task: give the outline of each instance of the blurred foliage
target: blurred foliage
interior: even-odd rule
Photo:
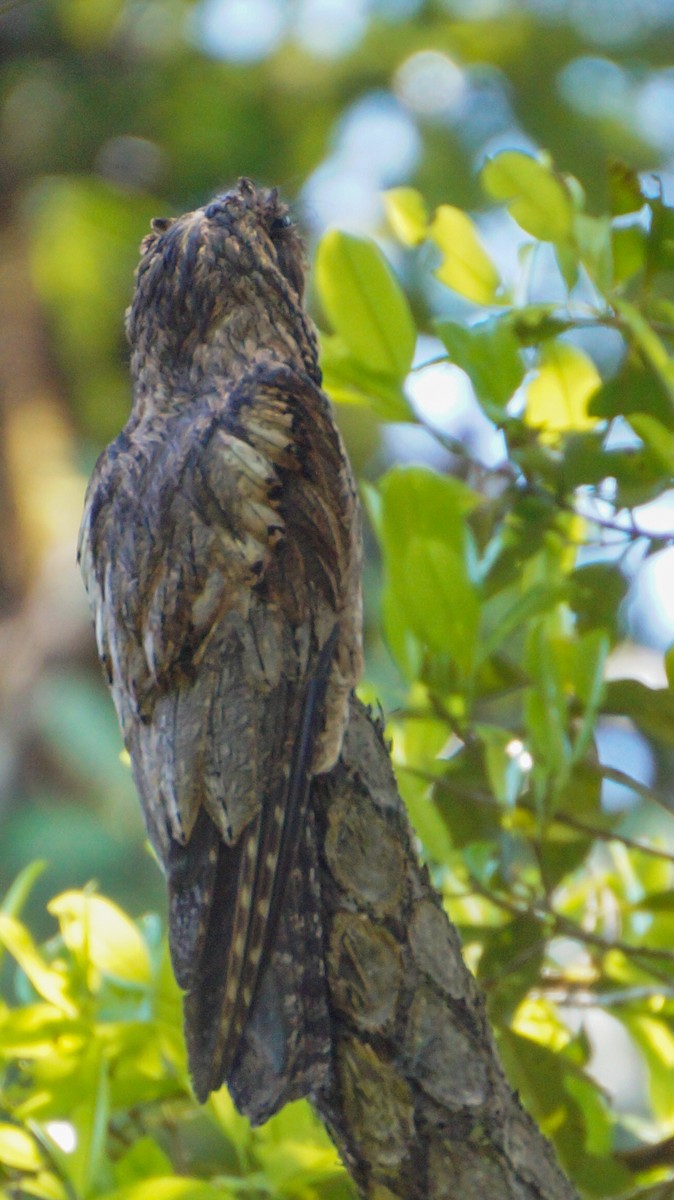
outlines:
[[[58,920],[59,933],[39,949],[18,916],[40,866],[27,869],[15,882],[0,908],[0,943],[18,964],[13,987],[17,1004],[0,1009],[0,1059],[3,1075],[2,1119],[0,1123],[0,1175],[6,1195],[61,1200],[94,1196],[111,1200],[137,1200],[148,1195],[165,1200],[207,1200],[211,1197],[268,1196],[343,1198],[352,1195],[332,1144],[306,1105],[293,1104],[255,1133],[236,1112],[225,1090],[212,1097],[201,1111],[191,1098],[181,1031],[181,1003],[159,922],[151,916],[136,924],[110,901],[90,890],[65,892],[51,900],[48,911]]]
[[[398,779],[436,881],[483,987],[510,1076],[585,1195],[648,1195],[672,1180],[674,1009],[673,653],[655,627],[663,599],[646,588],[672,545],[674,450],[674,213],[672,202],[674,12],[668,0],[340,0],[8,0],[0,5],[0,640],[0,876],[7,891],[0,928],[2,972],[0,1157],[8,1194],[53,1197],[231,1195],[346,1196],[347,1182],[304,1105],[252,1134],[221,1094],[197,1111],[186,1080],[176,995],[157,918],[133,921],[103,893],[137,913],[162,907],[162,881],[148,854],[112,708],[103,692],[73,553],[85,479],[98,451],[126,420],[129,404],[123,321],[139,242],[152,216],[193,206],[243,173],[282,188],[307,228],[316,261],[312,302],[321,324],[324,374],[361,479],[370,523],[366,571],[368,677],[362,693],[393,711],[390,726]],[[601,1082],[628,1055],[636,1082],[610,1079],[620,1104]],[[29,859],[40,857],[48,869],[18,874]]]

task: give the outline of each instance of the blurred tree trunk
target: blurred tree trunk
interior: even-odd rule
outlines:
[[[61,529],[63,482],[72,470],[72,433],[62,400],[60,381],[52,360],[41,307],[32,283],[28,242],[11,200],[5,197],[5,222],[0,227],[0,515],[0,805],[0,812],[15,804],[22,791],[21,780],[34,775],[38,758],[32,690],[48,658],[72,652],[74,623],[82,624],[78,609],[63,596],[64,562],[52,552],[67,538],[67,555],[74,574],[74,544],[68,530]]]
[[[313,793],[321,829],[324,870],[322,882],[328,934],[327,971],[334,1013],[334,1080],[315,1103],[363,1197],[381,1200],[486,1200],[571,1200],[575,1193],[555,1162],[553,1151],[506,1082],[486,1016],[484,999],[462,959],[459,939],[413,849],[412,833],[396,786],[381,727],[356,700],[340,764],[328,775],[316,778]]]
[[[0,329],[0,620],[18,612],[36,572],[45,546],[45,523],[49,515],[42,512],[38,494],[41,483],[53,470],[48,458],[70,452],[70,431],[61,400],[59,382],[47,348],[49,344],[40,305],[32,284],[28,246],[19,220],[10,220],[0,227],[0,310],[3,314]]]

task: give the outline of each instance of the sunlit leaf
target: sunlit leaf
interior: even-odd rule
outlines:
[[[37,1198],[37,1200],[72,1200],[62,1182],[54,1173],[47,1171],[41,1171],[30,1176],[29,1191],[27,1185],[28,1181],[24,1181],[24,1195]]]
[[[428,236],[428,211],[422,195],[415,189],[408,187],[399,187],[383,192],[383,200],[386,216],[391,227],[397,238],[405,245],[416,246]]]
[[[569,1031],[557,1014],[554,1006],[544,999],[527,999],[523,1001],[514,1017],[511,1028],[520,1035],[557,1052],[566,1047],[570,1039]]]
[[[147,946],[136,926],[124,912],[110,900],[84,891],[68,891],[54,898],[48,905],[48,911],[58,918],[66,945],[103,973],[126,983],[144,985],[149,981],[151,972]]]
[[[142,1180],[117,1189],[100,1194],[97,1200],[148,1200],[148,1193],[151,1192],[152,1200],[223,1200],[223,1191],[220,1186],[206,1182],[197,1178],[168,1176],[164,1177],[153,1177],[150,1183]]]
[[[591,429],[595,422],[588,410],[588,402],[601,384],[600,376],[592,360],[577,348],[562,342],[549,343],[543,348],[537,374],[527,387],[525,416],[528,424],[543,431],[545,437],[554,439],[555,435],[575,430]]]
[[[27,929],[12,917],[4,913],[0,913],[0,940],[15,959],[39,995],[69,1016],[77,1016],[77,1009],[69,994],[69,982],[63,973],[48,964],[36,947]]]
[[[573,209],[568,192],[561,179],[545,164],[527,154],[515,150],[502,152],[486,162],[481,177],[484,188],[493,199],[507,202],[511,214],[524,230],[539,239],[556,242],[568,237],[572,229]]]
[[[441,251],[443,256],[440,266],[434,272],[439,281],[477,304],[493,304],[495,300],[500,281],[496,268],[483,247],[473,222],[461,209],[442,204],[437,210],[428,231],[428,235]]]
[[[12,1168],[32,1172],[38,1172],[44,1165],[44,1159],[34,1138],[24,1130],[12,1124],[1,1122],[0,1127],[0,1163]]]
[[[9,1010],[0,1017],[0,1053],[9,1058],[21,1058],[46,1057],[51,1053],[58,1038],[68,1037],[70,1046],[75,1046],[86,1038],[87,1030],[81,1021],[65,1015],[62,1009],[52,1004],[32,1004]]]
[[[316,258],[316,278],[321,301],[335,332],[340,335],[355,359],[370,371],[399,379],[404,378],[411,365],[415,347],[416,331],[408,303],[383,254],[373,242],[333,230],[325,234],[319,245]]]
[[[654,1109],[659,1119],[669,1123],[674,1119],[674,1092],[671,1086],[672,1073],[674,1069],[674,1033],[668,1023],[662,1020],[635,1012],[626,1011],[618,1014],[643,1054],[649,1073],[649,1089]]]
[[[46,863],[42,861],[36,861],[27,865],[19,874],[10,886],[0,904],[0,911],[12,917],[19,916],[36,882],[43,873],[46,867]],[[0,941],[0,964],[4,956],[5,946]]]

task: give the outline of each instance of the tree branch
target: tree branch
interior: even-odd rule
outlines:
[[[328,775],[316,778],[313,795],[320,830],[323,865],[322,887],[327,935],[327,968],[333,1015],[334,1071],[329,1085],[314,1098],[316,1109],[329,1129],[363,1197],[379,1200],[435,1200],[456,1195],[469,1200],[533,1199],[568,1200],[576,1194],[557,1166],[550,1146],[506,1083],[486,1016],[484,999],[463,961],[459,939],[413,849],[413,837],[396,785],[380,727],[356,700],[340,764]]]

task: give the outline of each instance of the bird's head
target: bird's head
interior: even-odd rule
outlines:
[[[303,359],[310,368],[316,364],[315,336],[303,310],[305,260],[303,244],[287,208],[274,189],[256,188],[251,181],[243,177],[233,189],[216,197],[205,206],[176,218],[154,218],[151,231],[142,239],[135,294],[126,319],[127,334],[137,360],[152,354],[165,360],[168,366],[189,364],[214,345],[227,346],[221,331],[231,329],[233,340],[254,338],[255,328],[289,328],[298,341]]]

